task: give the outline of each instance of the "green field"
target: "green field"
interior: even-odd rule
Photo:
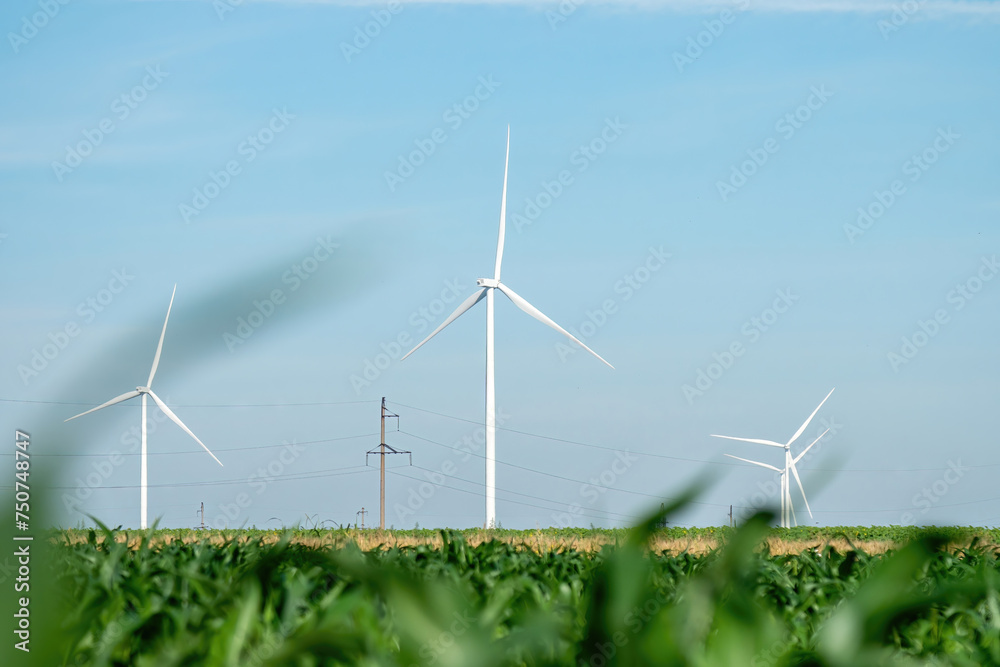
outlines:
[[[883,665],[887,664],[1000,665],[1000,567],[997,531],[950,529],[945,533],[892,528],[770,529],[762,516],[740,529],[654,529],[656,517],[632,531],[393,531],[227,531],[205,535],[194,531],[65,531],[56,536],[56,587],[62,602],[62,665],[404,665],[480,666],[501,665]],[[881,552],[814,545],[796,553],[775,554],[774,539],[802,540],[884,542]],[[721,546],[704,550],[657,549],[658,540],[713,540]],[[590,540],[591,549],[566,548],[566,539]],[[366,537],[385,546],[363,549],[355,545]]]
[[[321,548],[341,548],[353,543],[363,550],[425,546],[442,546],[442,531],[434,529],[385,530],[348,528],[336,529],[314,529],[288,528],[282,529],[197,530],[193,529],[161,529],[148,532],[154,546],[177,541],[222,543],[228,541],[260,540],[266,545],[287,537],[292,543]],[[857,550],[876,555],[904,545],[923,535],[923,530],[915,527],[890,526],[886,527],[841,526],[837,527],[817,527],[773,528],[763,534],[761,542],[773,554],[797,554],[807,549],[833,547],[842,552]],[[536,530],[482,529],[447,530],[452,539],[460,538],[469,545],[476,546],[486,541],[500,541],[519,548],[526,548],[540,553],[553,550],[594,552],[627,541],[633,531],[623,528],[549,528]],[[719,548],[733,532],[729,527],[664,527],[650,532],[648,547],[657,552],[704,554]],[[974,540],[982,546],[1000,546],[1000,529],[966,528],[940,528],[936,531],[955,545],[968,546]],[[61,532],[60,537],[71,544],[89,540],[90,530],[71,529]],[[115,538],[137,544],[144,532],[115,531]]]

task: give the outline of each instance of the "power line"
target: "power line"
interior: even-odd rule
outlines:
[[[566,508],[558,508],[546,507],[514,500],[510,499],[500,499],[506,502],[549,511],[565,509]],[[467,490],[441,484],[440,487],[449,490],[477,496],[481,496],[481,492]],[[574,514],[587,516],[598,519],[611,519],[614,517],[599,516],[591,513],[587,510],[580,510]],[[425,482],[428,480],[413,477],[401,473],[394,470],[390,470],[391,473],[414,481]],[[606,512],[608,514],[618,514],[618,516],[630,519],[634,519],[638,517],[610,512]],[[462,481],[480,486],[486,485],[458,478]],[[532,496],[528,496],[547,502],[560,502]],[[527,495],[498,488],[498,490],[519,495]],[[605,512],[604,510],[591,510],[598,512]]]
[[[530,437],[597,449],[619,453],[626,450],[615,448],[548,436],[497,426],[495,429]],[[629,454],[680,461],[727,466],[734,466],[739,465],[721,461],[711,461],[629,450]],[[454,420],[481,426],[483,422],[445,414],[399,403],[398,406]]]
[[[169,403],[170,407],[190,408],[295,407],[352,405],[377,403],[372,399],[367,400],[327,402],[231,404],[185,404]],[[933,472],[941,471],[941,467],[924,468],[809,468],[813,471],[842,473]],[[497,426],[497,430],[502,430],[510,433],[567,444],[620,453],[622,449],[549,436]],[[628,450],[629,454],[640,456],[707,465],[734,467],[747,467],[742,464],[667,455],[649,452]],[[392,401],[395,405],[448,419],[476,425],[482,425],[482,421],[464,418]],[[0,398],[0,402],[77,406],[90,406],[93,402],[48,401]],[[1000,463],[989,463],[962,466],[971,469],[1000,467]],[[110,407],[131,407],[122,405]],[[75,455],[79,456],[99,456],[97,455]],[[45,454],[37,454],[34,456],[45,456]],[[10,454],[0,454],[5,457]]]
[[[506,462],[496,459],[496,463],[506,466],[566,481],[587,485],[599,486],[592,482],[565,477],[543,471]],[[651,498],[661,501],[669,499],[668,497],[659,495],[605,486],[600,486],[600,488],[612,491]],[[399,431],[403,434],[448,449],[453,449],[447,445],[404,431]],[[727,505],[697,501],[692,501],[692,504],[696,504],[717,507],[726,507]],[[485,458],[485,456],[464,450],[463,451],[479,458]]]
[[[846,510],[817,510],[813,513],[824,513],[828,514],[847,513],[871,513],[894,512],[907,512],[914,511],[913,507],[906,508],[882,509]],[[586,482],[565,477],[501,461],[497,458],[497,463],[503,465],[554,478],[585,484],[591,484],[591,482]],[[604,447],[554,438],[532,434],[511,429],[502,429],[513,432],[540,438],[576,444],[614,451],[619,453],[623,450]],[[945,504],[935,504],[933,508],[954,507],[979,504],[1000,501],[1000,498],[989,498],[980,500]],[[608,490],[660,499],[665,499],[662,497],[650,494],[611,487],[600,487]],[[401,433],[425,442],[449,449],[453,449],[447,445],[417,435],[406,431],[400,431]],[[403,407],[414,409],[444,417],[470,423],[478,423],[471,420],[455,417],[400,404],[397,404]],[[732,506],[728,505],[698,501],[691,501],[690,504],[694,504],[719,507]],[[907,469],[898,471],[931,471],[935,472],[940,471],[940,468],[930,468],[928,469]],[[479,458],[485,458],[484,456],[468,450],[463,450],[463,452]],[[886,470],[866,469],[855,471],[874,472],[886,472]],[[981,466],[962,466],[967,468],[980,467],[992,467],[999,464],[988,464]],[[528,496],[548,502],[560,502],[535,496]],[[427,471],[436,474],[440,474],[450,477],[454,477],[439,471]],[[460,478],[455,478],[457,479],[482,486],[481,484]],[[734,506],[744,509],[753,509],[753,506]],[[739,465],[739,467],[746,467],[739,464],[728,464],[720,462],[723,465]],[[845,470],[836,470],[836,472],[852,471],[846,468]],[[628,451],[629,454],[640,454],[636,452]],[[424,470],[428,470],[419,466],[413,466]],[[506,491],[509,493],[516,493],[518,492]],[[813,470],[824,470],[822,469],[810,469]],[[541,509],[551,509],[549,508],[538,508]],[[707,460],[702,462],[709,463]]]
[[[322,443],[373,437],[379,433],[366,434],[322,439],[307,441],[282,443],[271,445],[267,445],[219,449],[214,450],[224,452],[237,451],[245,451],[277,448],[291,446],[318,444]],[[107,458],[113,455],[108,453],[98,454],[74,454],[52,453],[33,453],[31,457],[56,457],[75,458],[92,457]],[[146,456],[164,456],[182,454],[202,454],[205,450],[184,450],[176,452],[148,452]],[[119,452],[118,456],[140,456],[142,453],[124,453]],[[0,456],[14,456],[13,452],[3,452]]]
[[[285,403],[234,404],[186,404],[168,403],[169,407],[194,408],[230,408],[253,407],[298,407],[321,406],[350,405],[373,403],[377,401],[369,400],[329,402]],[[93,405],[93,402],[48,401],[0,398],[0,402],[31,404],[63,405],[72,406],[86,406]]]
[[[101,507],[95,508],[74,508],[76,511],[84,514],[98,511],[117,510],[123,510],[134,511],[135,507],[134,504],[127,506]],[[181,504],[175,504],[163,505],[164,508],[190,507],[190,503],[185,503]]]
[[[416,468],[432,474],[439,474],[443,476],[480,487],[485,487],[484,483],[478,482],[453,475],[446,474],[439,471],[435,471],[419,466],[412,466]],[[497,487],[498,491],[550,503],[562,504],[562,501],[523,493]],[[592,511],[624,518],[635,518],[630,515],[594,508],[590,511]],[[533,506],[539,509],[552,510],[563,509],[559,507],[554,508],[538,506]],[[455,487],[448,487],[441,485],[442,487],[460,491],[466,491]],[[429,481],[411,477],[409,478],[418,481]],[[615,518],[614,517],[598,517],[596,518]],[[468,491],[470,493],[475,493],[477,492]],[[511,500],[505,499],[501,498],[501,500]]]
[[[711,465],[746,468],[746,465],[742,464],[674,456],[605,446],[548,436],[497,426],[496,429],[529,437],[614,452],[626,451],[632,455],[666,459],[671,460]],[[874,473],[897,472],[941,472],[942,466],[930,468],[809,468],[810,471],[829,472],[855,472]],[[400,407],[411,409],[441,417],[471,424],[482,426],[482,421],[459,417],[399,403],[395,404]],[[989,464],[967,465],[963,464],[962,468],[983,468],[1000,467],[1000,462]]]
[[[870,513],[893,512],[915,512],[920,508],[912,506],[905,508],[877,509],[839,510],[813,510],[813,514],[820,513],[825,513],[829,514],[836,513]],[[1000,498],[985,498],[987,499],[944,504],[935,504],[930,508],[931,510],[941,508],[965,506],[1000,501]]]
[[[294,403],[218,404],[169,404],[177,407],[231,408],[236,407],[279,407],[372,404],[374,400],[361,401]],[[269,481],[291,481],[352,474],[366,472],[366,468],[349,472],[338,472],[352,469],[348,467],[268,477]],[[618,453],[626,450],[537,434],[508,428],[497,427],[504,431],[529,437]],[[289,444],[298,445],[316,444],[367,437],[375,434],[367,434],[292,443],[231,448],[219,451],[243,451],[283,447]],[[697,459],[628,450],[631,455],[705,464],[746,467],[742,464]],[[836,472],[939,472],[941,467],[929,468],[883,469],[842,469],[814,468],[810,470]],[[223,480],[212,482],[193,482],[151,485],[155,487],[211,486],[246,483],[246,480]],[[913,507],[892,509],[834,510],[818,510],[816,514],[900,512],[914,511]],[[561,480],[582,484],[586,482],[502,461],[497,461],[502,465]],[[479,426],[481,422],[399,403],[401,407],[449,419]],[[2,402],[32,404],[75,405],[92,405],[87,403],[24,400],[0,398]],[[55,489],[135,489],[138,485],[117,485],[92,487],[72,486],[48,487]],[[990,498],[974,501],[934,505],[934,508],[954,507],[994,502],[1000,499]],[[34,457],[107,457],[107,454],[57,454],[35,453]],[[633,495],[662,499],[662,496],[604,486],[600,488]],[[153,452],[149,455],[200,454],[202,450],[186,450],[179,452]],[[401,432],[419,440],[450,449],[448,445],[406,432]],[[974,468],[1000,467],[1000,464],[963,465],[963,468]],[[718,507],[726,507],[722,504],[693,501],[694,504]],[[552,509],[524,503],[517,503],[538,509]],[[465,493],[475,493],[452,487],[445,487]],[[543,498],[533,497],[546,502],[560,502]],[[479,458],[486,458],[479,454],[467,452]],[[9,486],[0,486],[3,490],[13,488]],[[477,482],[455,478],[473,484]],[[126,453],[121,456],[137,456]]]
[[[277,482],[294,481],[324,477],[330,477],[362,473],[373,470],[367,466],[349,466],[346,467],[300,473],[292,473],[285,475],[270,475],[260,477],[260,481],[268,483]],[[249,479],[245,479],[196,482],[185,482],[154,484],[148,484],[148,488],[169,487],[190,487],[215,486],[237,484],[249,484]],[[51,490],[63,490],[90,489],[94,491],[118,489],[138,489],[139,485],[91,486],[46,486],[45,488]],[[0,489],[13,489],[13,486],[0,486]],[[354,468],[361,468],[350,472],[337,472],[350,470]]]

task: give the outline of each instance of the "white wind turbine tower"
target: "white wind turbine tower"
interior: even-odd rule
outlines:
[[[149,376],[145,386],[139,386],[135,389],[111,399],[103,404],[65,420],[67,422],[71,420],[130,399],[136,396],[141,396],[141,460],[140,483],[140,529],[147,529],[147,431],[146,427],[147,415],[147,395],[151,397],[164,413],[199,444],[221,466],[221,462],[207,447],[173,412],[150,388],[159,362],[170,312],[176,291],[175,285]]]
[[[793,521],[797,524],[790,489],[790,479],[789,472],[795,478],[807,510],[812,519],[812,514],[796,465],[801,459],[830,429],[827,429],[811,443],[796,457],[791,456],[790,447],[805,430],[822,406],[834,391],[832,388],[825,398],[789,440],[783,444],[768,440],[743,438],[713,434],[712,437],[762,444],[777,447],[784,449],[785,457],[784,468],[778,468],[772,465],[727,454],[725,456],[779,472],[780,476],[781,496],[781,527],[786,528],[790,527]]]
[[[485,297],[487,304],[485,433],[486,445],[486,527],[496,527],[495,503],[495,439],[496,417],[494,363],[494,291],[499,290],[524,312],[569,338],[609,367],[613,366],[584,344],[500,281],[505,232],[507,181],[507,169],[509,162],[509,145],[510,131],[508,125],[503,191],[502,195],[498,241],[493,278],[478,278],[477,285],[481,288],[459,305],[453,313],[422,341],[401,358],[405,359],[434,336]]]

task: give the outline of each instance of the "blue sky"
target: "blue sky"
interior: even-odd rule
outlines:
[[[377,522],[378,471],[365,465],[365,451],[377,447],[380,397],[395,414],[386,441],[414,455],[389,459],[387,525],[472,526],[482,523],[485,307],[481,304],[405,361],[397,361],[493,270],[506,131],[511,137],[504,282],[615,365],[612,371],[497,297],[498,517],[503,527],[622,525],[699,478],[710,485],[674,523],[718,526],[753,505],[777,504],[776,475],[723,457],[726,453],[780,465],[777,449],[710,438],[711,433],[785,441],[831,389],[837,387],[793,452],[829,427],[831,431],[800,464],[814,517],[794,495],[800,523],[825,525],[910,523],[997,525],[998,304],[999,2],[745,2],[553,3],[104,2],[12,2],[1,9],[4,97],[0,139],[1,421],[4,432],[29,431],[51,521],[72,526],[92,514],[113,525],[137,526],[139,462],[129,431],[140,423],[136,400],[66,424],[62,420],[145,382],[174,283],[178,287],[154,388],[226,465],[221,469],[172,423],[150,431],[150,515],[166,526],[195,526],[202,501],[207,523],[223,526],[353,522],[363,506]]]

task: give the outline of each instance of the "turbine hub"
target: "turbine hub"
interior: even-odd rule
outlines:
[[[146,386],[137,386],[135,390],[141,393],[148,393],[150,392],[150,388]]]
[[[481,287],[497,288],[501,282],[497,279],[481,278],[477,280],[477,285]]]

